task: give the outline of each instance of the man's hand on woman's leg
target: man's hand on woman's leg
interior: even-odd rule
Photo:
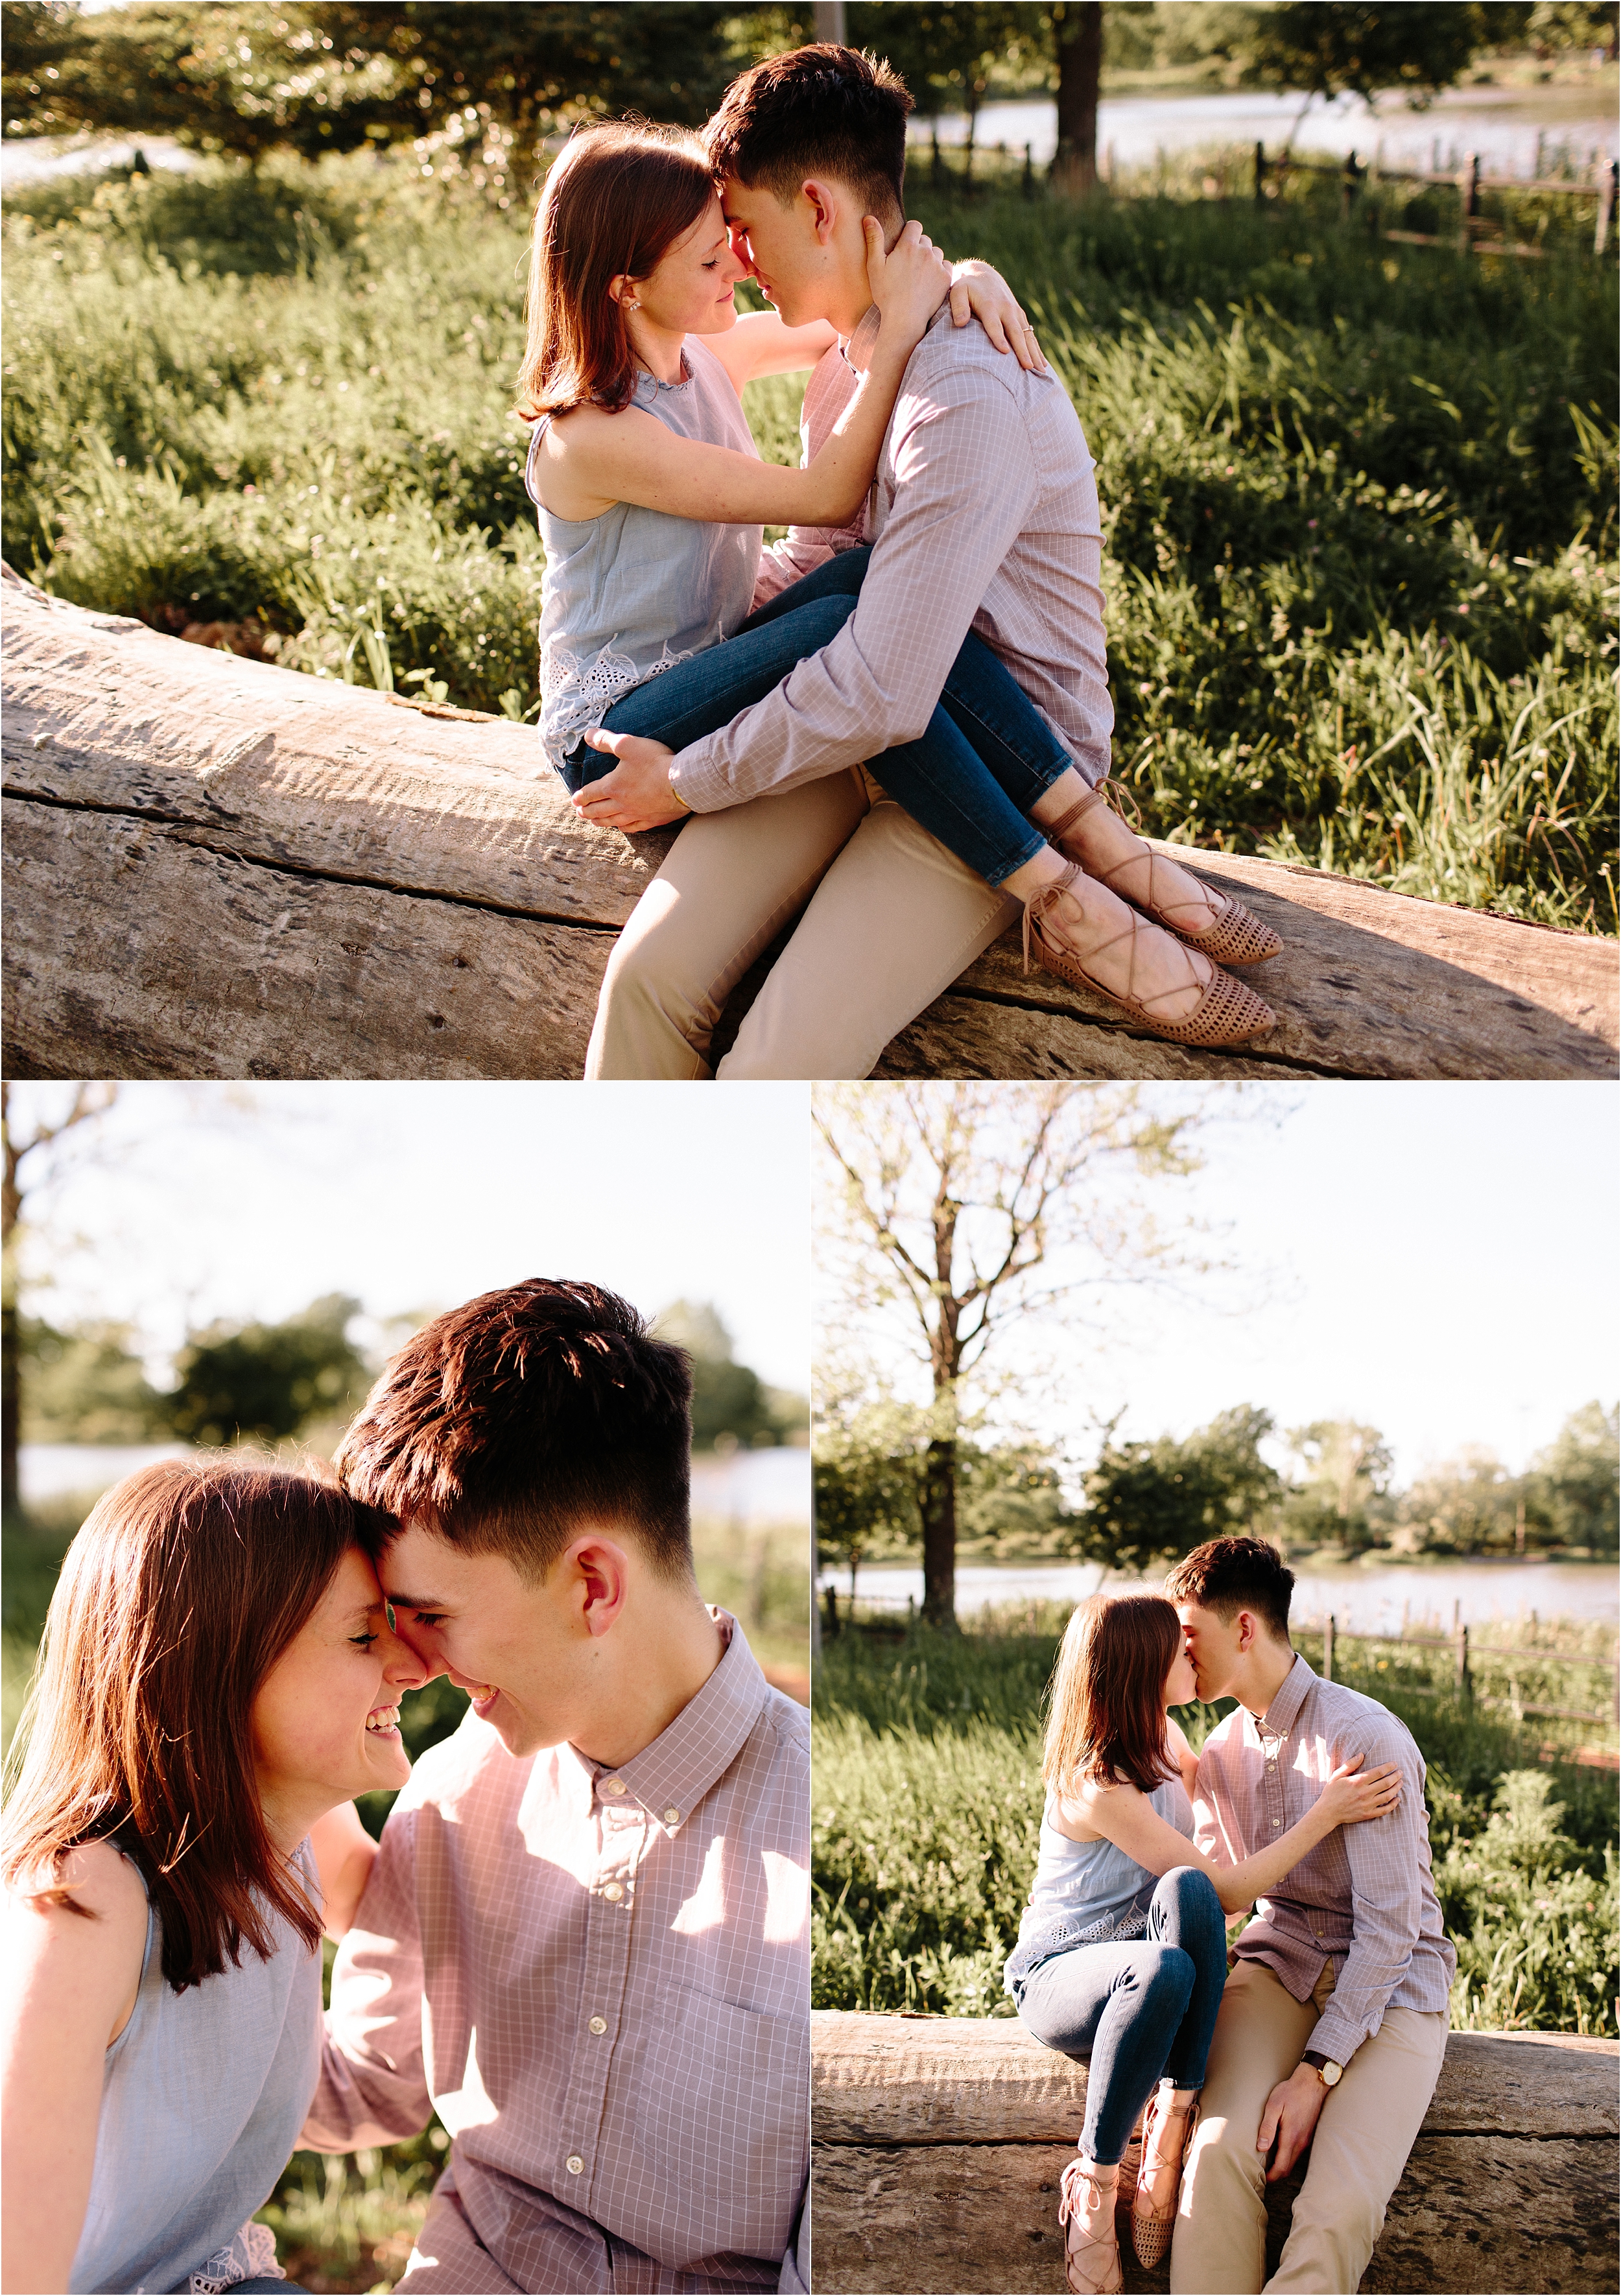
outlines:
[[[667,775],[675,752],[663,743],[645,737],[594,728],[584,736],[588,746],[614,756],[618,762],[612,771],[582,787],[571,799],[576,809],[592,823],[634,833],[686,818],[690,810],[674,793]]]

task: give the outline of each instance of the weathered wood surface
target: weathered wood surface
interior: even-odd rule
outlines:
[[[1011,2020],[924,2020],[814,2013],[815,2284],[820,2296],[880,2292],[1062,2291],[1065,2276],[1057,2215],[1059,2179],[1077,2141],[1084,2111],[1086,2070],[1053,2055]],[[1616,2287],[1617,2043],[1561,2036],[1453,2034],[1442,2077],[1362,2287],[1371,2292],[1605,2291]],[[1276,2267],[1300,2174],[1269,2194],[1268,2271]],[[1169,2267],[1144,2274],[1121,2229],[1127,2290],[1166,2290]],[[1136,2160],[1132,2150],[1122,2183],[1124,2212]]]
[[[230,1076],[572,1076],[579,1073],[598,985],[612,942],[675,832],[630,839],[583,824],[541,760],[532,728],[398,709],[381,694],[217,653],[48,598],[8,572],[4,582],[8,1073]],[[1281,1023],[1263,1044],[1232,1054],[1194,1052],[1136,1034],[1113,1008],[1044,974],[1023,978],[1012,935],[995,946],[888,1047],[876,1074],[1115,1077],[1591,1077],[1615,1074],[1617,1021],[1614,945],[1400,898],[1317,873],[1222,857],[1204,870],[1280,927],[1289,946],[1262,978]],[[735,996],[733,1027],[759,974]]]

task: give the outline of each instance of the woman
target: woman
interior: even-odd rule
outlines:
[[[1134,2247],[1145,2267],[1158,2263],[1170,2239],[1183,2161],[1226,1974],[1224,1915],[1244,1909],[1336,1827],[1388,1814],[1400,1799],[1399,1768],[1390,1764],[1355,1776],[1360,1757],[1337,1769],[1309,1814],[1261,1853],[1225,1866],[1193,1849],[1191,1796],[1197,1759],[1169,1710],[1195,1698],[1194,1675],[1174,1606],[1158,1595],[1097,1596],[1077,1606],[1068,1625],[1056,1668],[1043,1767],[1047,1793],[1035,1885],[1003,1980],[1026,2026],[1046,2045],[1091,2064],[1079,2155],[1064,2171],[1060,2205],[1069,2288],[1078,2292],[1119,2291],[1123,2284],[1114,2224],[1121,2152],[1151,2094],[1132,2216]]]
[[[27,1726],[27,1751],[5,1818],[4,2290],[15,2292],[286,2290],[268,2230],[253,2223],[295,2146],[316,2083],[321,2040],[321,1937],[348,1927],[375,1853],[349,1797],[405,1784],[410,1770],[397,1726],[397,1699],[424,1671],[392,1630],[373,1565],[356,1542],[363,1513],[337,1489],[300,1473],[168,1462],[131,1477],[101,1499],[70,1548],[52,1603]]]
[[[676,748],[725,725],[832,638],[853,612],[865,554],[846,553],[751,619],[764,521],[836,529],[857,515],[871,484],[904,368],[950,283],[942,262],[911,224],[886,257],[878,224],[866,218],[869,279],[881,320],[871,367],[821,452],[803,469],[760,462],[738,398],[749,380],[811,365],[836,340],[825,322],[790,329],[773,313],[737,319],[733,289],[746,269],[734,255],[706,157],[691,138],[613,122],[577,135],[550,171],[536,219],[521,412],[535,423],[527,472],[547,553],[541,624],[543,747],[573,792],[612,769],[613,736],[651,734]],[[1275,936],[1119,828],[1118,857],[1103,870],[1173,928],[1162,933],[1101,881],[1074,892],[1080,864],[1059,842],[1102,802],[1076,769],[1068,750],[994,653],[970,636],[921,740],[887,751],[873,768],[891,795],[980,875],[1027,904],[1027,947],[1065,977],[1088,980],[1160,1034],[1198,1044],[1241,1041],[1273,1026],[1271,1010],[1211,961],[1257,962],[1280,947]],[[1036,357],[1018,308],[1001,291],[970,290],[993,341],[1007,319],[1027,365]]]

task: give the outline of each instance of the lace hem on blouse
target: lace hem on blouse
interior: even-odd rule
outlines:
[[[659,660],[641,669],[625,654],[614,652],[611,639],[592,660],[575,654],[553,639],[542,650],[541,679],[545,699],[540,721],[542,746],[551,765],[560,768],[585,731],[599,724],[617,701],[643,683],[693,657],[693,649],[672,651],[666,640]]]
[[[190,2275],[186,2284],[190,2296],[224,2296],[242,2280],[286,2277],[276,2259],[274,2235],[266,2225],[250,2222],[243,2226],[228,2246],[211,2254],[201,2268]]]

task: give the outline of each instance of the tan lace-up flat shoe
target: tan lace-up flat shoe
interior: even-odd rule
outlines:
[[[1134,992],[1137,964],[1136,941],[1142,931],[1151,929],[1134,912],[1126,929],[1087,954],[1093,961],[1128,939],[1133,942],[1125,993],[1097,979],[1058,935],[1049,917],[1082,870],[1073,862],[1063,876],[1041,890],[1027,904],[1024,920],[1024,967],[1028,974],[1033,949],[1044,967],[1073,983],[1086,986],[1118,1005],[1157,1035],[1171,1041],[1208,1047],[1242,1043],[1268,1032],[1275,1024],[1275,1014],[1261,998],[1216,966],[1194,1008],[1178,1018],[1158,1014],[1151,1007],[1185,991],[1180,987],[1139,997]]]
[[[1199,2116],[1198,2098],[1181,2107],[1163,2103],[1158,2091],[1147,2107],[1140,2167],[1131,2216],[1133,2244],[1140,2264],[1150,2270],[1158,2264],[1169,2245],[1178,2204],[1183,2161]]]
[[[1118,2166],[1104,2170],[1078,2157],[1067,2163],[1060,2182],[1060,2223],[1066,2234],[1065,2260],[1067,2284],[1075,2296],[1118,2296],[1123,2288],[1123,2274],[1115,2225],[1115,2210],[1118,2187]]]
[[[1091,866],[1075,846],[1066,840],[1066,833],[1098,805],[1106,804],[1107,783],[1099,784],[1045,831],[1048,840],[1069,858],[1082,863],[1089,874],[1184,942],[1224,966],[1260,964],[1280,953],[1283,946],[1280,936],[1234,898],[1212,888],[1204,889],[1209,898],[1222,904],[1213,920],[1205,903],[1175,898],[1169,882],[1170,864],[1139,840],[1139,852],[1101,872]],[[1146,898],[1113,882],[1144,859],[1149,863],[1150,882]],[[1156,889],[1160,878],[1165,880],[1169,898],[1159,898]],[[1189,929],[1199,916],[1209,920],[1197,930]]]

